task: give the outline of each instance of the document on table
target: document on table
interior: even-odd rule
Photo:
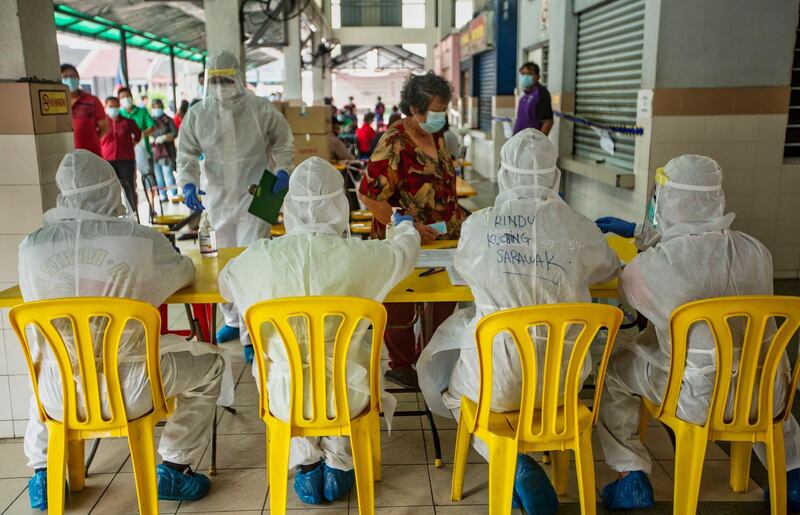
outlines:
[[[452,285],[457,286],[466,286],[468,285],[465,279],[458,272],[454,266],[447,266],[446,269],[450,281]]]
[[[453,267],[454,263],[456,249],[434,249],[430,250],[422,250],[417,262],[416,268],[430,268]]]

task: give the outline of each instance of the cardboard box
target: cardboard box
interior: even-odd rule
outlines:
[[[294,134],[329,134],[331,131],[331,110],[329,106],[292,106],[290,105],[285,108],[284,114]]]
[[[308,158],[314,156],[322,158],[329,161],[331,156],[330,139],[330,134],[319,135],[306,133],[307,134],[294,134],[294,143],[295,155],[293,164],[296,166]]]
[[[271,102],[273,106],[279,113],[284,114],[285,110],[288,105],[288,103],[284,101],[273,101]]]
[[[0,108],[4,114],[0,119],[0,134],[48,134],[72,131],[71,102],[67,88],[62,84],[39,82],[0,82]]]

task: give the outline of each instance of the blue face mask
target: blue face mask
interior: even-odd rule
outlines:
[[[428,111],[427,114],[426,121],[420,124],[422,129],[429,133],[435,133],[440,131],[445,125],[447,118],[446,112],[440,112]]]
[[[523,89],[530,89],[534,84],[534,79],[533,75],[521,74],[519,79],[520,87]]]
[[[107,107],[105,110],[109,118],[116,119],[119,115],[119,108],[117,107]]]
[[[61,79],[63,84],[67,86],[70,92],[74,92],[78,90],[79,86],[79,79],[76,77],[65,77]]]
[[[163,108],[153,108],[151,113],[153,118],[160,118],[164,113],[164,112]]]

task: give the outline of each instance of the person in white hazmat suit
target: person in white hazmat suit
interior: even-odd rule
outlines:
[[[21,291],[25,302],[64,297],[101,296],[131,298],[158,306],[177,290],[193,282],[194,267],[190,259],[179,254],[164,235],[136,223],[113,168],[103,159],[86,150],[74,150],[64,157],[55,176],[60,193],[56,207],[44,213],[43,227],[30,234],[21,244],[19,251],[19,274]],[[157,467],[159,499],[193,500],[205,496],[210,486],[209,478],[191,471],[190,465],[197,465],[208,442],[223,372],[223,358],[213,346],[200,343],[190,343],[177,336],[162,335],[160,345],[163,382],[167,397],[176,397],[176,408],[163,431],[158,451],[164,462]],[[144,333],[140,325],[131,325],[124,331],[119,350],[119,373],[127,414],[131,419],[143,416],[153,407],[144,358],[145,350]],[[46,477],[48,438],[46,425],[40,420],[35,399],[32,395],[29,421],[24,443],[28,464],[36,471],[28,486],[32,508],[47,509]],[[39,390],[42,403],[49,415],[60,419],[62,406],[60,373],[49,346],[33,335],[31,353],[39,365]],[[66,329],[61,332],[68,346],[73,342],[70,330]]]
[[[420,238],[410,217],[397,217],[394,238],[387,240],[364,240],[349,237],[349,206],[341,173],[323,158],[311,157],[296,167],[290,179],[289,192],[284,203],[285,236],[272,240],[262,239],[250,245],[247,250],[228,264],[219,279],[221,293],[243,312],[255,303],[276,298],[329,295],[356,296],[382,302],[391,289],[414,269],[420,250]],[[298,468],[294,486],[300,500],[311,505],[336,500],[347,494],[354,482],[353,463],[348,437],[322,437],[318,438],[292,438],[289,468]],[[265,325],[261,330],[271,332],[266,336],[269,371],[267,385],[272,415],[285,420],[289,418],[290,373],[284,345],[271,326]],[[362,328],[355,333],[347,359],[348,400],[351,416],[357,415],[366,407],[369,399],[369,341]],[[325,329],[330,342],[329,361],[336,332],[333,326]],[[394,399],[390,397],[383,402],[384,413],[393,413]],[[328,387],[329,415],[335,415],[330,381]],[[307,361],[308,353],[300,334],[301,356]],[[308,396],[305,400],[306,413],[310,416],[311,405]],[[306,389],[310,388],[310,378],[306,377]]]
[[[620,268],[620,262],[592,221],[573,211],[557,194],[560,172],[556,167],[557,150],[547,136],[534,129],[526,129],[508,140],[501,149],[501,165],[498,173],[499,193],[494,206],[475,212],[464,222],[455,260],[456,269],[465,278],[475,296],[475,307],[458,311],[440,326],[422,353],[417,365],[420,385],[428,406],[438,415],[458,417],[462,395],[477,402],[480,386],[480,372],[475,336],[476,323],[483,317],[503,309],[566,302],[591,302],[589,285],[611,279]],[[493,359],[492,409],[500,412],[518,410],[521,398],[522,374],[519,356],[513,341],[501,335],[494,344]],[[519,454],[514,491],[514,504],[534,514],[552,513],[558,508],[556,495],[541,467],[528,455]],[[535,337],[540,375],[544,361],[546,337]],[[488,461],[488,450],[483,442],[475,438],[474,446]],[[592,367],[588,356],[583,375],[584,380]]]
[[[177,181],[184,193],[184,201],[190,209],[197,211],[204,207],[198,198],[198,187],[202,181],[206,194],[203,200],[208,211],[209,222],[216,232],[218,248],[245,246],[270,234],[270,224],[248,212],[252,197],[248,192],[250,186],[259,183],[265,169],[273,172],[278,177],[272,192],[284,191],[288,186],[289,173],[294,155],[293,138],[290,127],[281,113],[275,110],[268,99],[258,97],[246,90],[242,82],[239,63],[233,53],[222,51],[211,54],[208,59],[203,100],[192,107],[182,123],[177,153]],[[217,341],[221,343],[241,337],[246,361],[252,364],[252,348],[239,313],[232,304],[222,304],[220,308],[225,318],[225,324],[217,333]],[[200,163],[201,154],[203,158],[202,175]]]
[[[764,245],[749,235],[729,229],[735,214],[725,214],[722,170],[715,161],[705,156],[685,155],[673,159],[657,172],[655,189],[645,222],[639,225],[609,216],[596,221],[603,231],[633,236],[642,251],[620,274],[620,290],[629,304],[649,320],[649,326],[631,341],[622,337],[618,341],[607,370],[598,432],[607,462],[620,476],[602,490],[602,501],[610,509],[642,508],[653,505],[652,487],[647,476],[651,469],[651,458],[639,438],[640,396],[658,404],[662,402],[670,363],[669,317],[676,308],[688,302],[714,297],[744,295],[771,295],[773,291],[773,272],[771,255]],[[704,324],[691,330],[682,390],[677,411],[678,418],[700,425],[706,421],[715,378],[716,351],[712,335]],[[788,483],[789,512],[800,511],[800,435],[795,417],[790,417],[784,426]],[[775,388],[776,410],[784,405],[790,380],[788,357],[783,357]],[[756,444],[755,451],[760,460],[766,464],[764,445]],[[734,341],[743,337],[743,327],[733,325]],[[740,347],[734,352],[734,371],[739,359]]]

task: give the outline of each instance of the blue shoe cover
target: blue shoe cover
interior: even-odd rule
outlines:
[[[514,483],[514,491],[523,510],[529,515],[554,515],[558,510],[558,500],[557,495],[546,473],[538,463],[531,457],[525,454],[518,454]]]
[[[47,510],[47,474],[45,470],[40,470],[35,473],[28,483],[28,490],[30,503],[32,509],[36,509],[44,511]]]
[[[251,345],[246,345],[244,346],[243,347],[243,351],[244,359],[247,364],[253,364],[254,360],[254,347]]]
[[[232,327],[227,325],[223,325],[216,333],[216,339],[217,343],[223,343],[239,338],[240,332],[239,327]]]
[[[303,503],[315,505],[322,504],[324,500],[323,491],[323,467],[319,466],[307,472],[298,471],[295,477],[294,488],[298,497]]]
[[[344,471],[330,467],[326,464],[323,464],[324,484],[324,496],[326,500],[331,502],[342,498],[347,495],[353,486],[355,481],[355,475],[354,470]]]
[[[787,472],[787,506],[788,512],[793,513],[800,512],[800,468]],[[769,487],[764,489],[764,494],[765,502],[769,505],[770,502]]]
[[[602,501],[605,507],[609,509],[636,509],[653,507],[654,503],[652,486],[648,477],[643,471],[633,471],[624,477],[616,480],[606,485],[601,492]]]
[[[158,498],[161,500],[182,501],[194,501],[200,499],[206,495],[210,488],[211,484],[209,478],[202,474],[194,472],[186,473],[182,473],[163,464],[158,464],[156,469],[157,475]]]

